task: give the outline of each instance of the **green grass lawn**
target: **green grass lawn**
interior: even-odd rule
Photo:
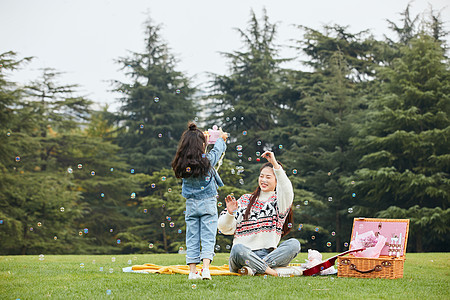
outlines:
[[[281,278],[257,276],[253,277],[229,276],[213,276],[213,281],[188,281],[186,275],[168,275],[123,273],[121,268],[134,264],[153,263],[161,265],[184,264],[184,254],[130,255],[46,255],[41,262],[38,255],[22,256],[0,256],[0,299],[45,299],[49,298],[66,299],[196,299],[365,299],[450,299],[450,253],[425,253],[423,254],[407,254],[404,271],[404,278],[391,280],[381,279],[339,278],[335,276],[328,276]],[[218,253],[213,265],[227,264],[228,253]],[[308,253],[302,253],[292,262],[303,263]],[[331,257],[333,253],[324,254],[324,258]]]

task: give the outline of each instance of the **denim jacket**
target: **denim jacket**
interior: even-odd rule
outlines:
[[[222,138],[219,138],[216,142],[212,150],[207,154],[207,158],[210,160],[211,168],[209,171],[207,176],[194,177],[182,178],[182,196],[187,199],[191,198],[198,199],[204,199],[213,197],[217,195],[217,189],[224,185],[219,175],[214,167],[218,162],[222,154],[226,149],[226,144]]]

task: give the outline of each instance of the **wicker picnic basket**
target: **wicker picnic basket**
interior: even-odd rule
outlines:
[[[379,258],[375,258],[357,257],[352,254],[346,256],[338,257],[338,277],[376,278],[383,278],[394,279],[403,277],[404,264],[406,251],[409,228],[409,219],[386,219],[364,218],[354,218],[351,240],[353,241],[358,235],[372,230],[376,236],[381,235],[387,238],[385,246],[382,249]]]

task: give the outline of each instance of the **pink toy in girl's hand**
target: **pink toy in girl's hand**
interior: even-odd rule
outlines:
[[[212,129],[208,129],[208,131],[204,131],[204,134],[208,141],[208,144],[215,144],[217,140],[217,139],[221,137],[221,130],[219,130],[217,125],[214,125]]]

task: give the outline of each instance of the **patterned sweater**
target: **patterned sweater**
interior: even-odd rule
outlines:
[[[244,194],[238,200],[238,209],[234,214],[230,214],[226,209],[221,212],[218,222],[218,229],[225,235],[234,235],[233,244],[243,244],[253,250],[268,248],[277,248],[279,242],[281,238],[282,230],[285,221],[293,202],[294,195],[292,185],[286,174],[282,168],[274,170],[277,181],[276,192],[265,192],[261,191],[260,196],[255,202],[251,210],[247,221],[243,221],[243,217],[250,198],[251,194]]]

